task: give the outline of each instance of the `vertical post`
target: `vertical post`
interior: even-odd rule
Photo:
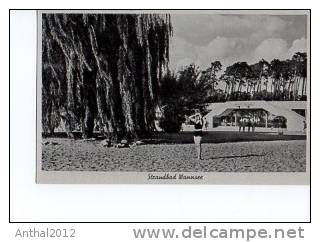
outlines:
[[[234,115],[235,119],[235,126],[237,126],[237,110]]]

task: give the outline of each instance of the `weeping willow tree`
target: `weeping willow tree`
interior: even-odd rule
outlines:
[[[108,137],[118,139],[125,137],[134,138],[154,130],[155,106],[158,102],[158,93],[161,77],[168,67],[169,55],[169,39],[172,34],[172,28],[169,15],[151,14],[42,14],[42,116],[43,132],[52,133],[55,127],[63,120],[68,136],[73,137],[72,131],[79,126],[84,138],[92,136],[94,125],[98,124],[102,132]]]

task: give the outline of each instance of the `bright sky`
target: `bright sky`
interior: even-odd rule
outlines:
[[[263,58],[270,62],[273,58],[284,59],[291,58],[294,53],[298,51],[306,51],[307,47],[307,15],[228,15],[206,14],[171,14],[171,18],[173,27],[173,35],[170,46],[170,67],[177,70],[182,66],[194,63],[203,68],[209,67],[211,62],[219,59],[223,65],[223,69],[228,65],[238,61],[246,61],[250,64],[254,63]]]

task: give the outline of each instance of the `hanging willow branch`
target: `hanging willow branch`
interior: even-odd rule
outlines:
[[[152,131],[154,127],[155,107],[158,100],[158,92],[162,73],[168,68],[169,54],[169,39],[172,34],[172,29],[169,15],[164,14],[42,14],[42,40],[43,62],[42,66],[43,94],[43,104],[42,113],[44,130],[53,130],[48,126],[57,125],[57,122],[52,122],[52,117],[59,117],[65,124],[67,133],[72,137],[72,132],[76,127],[80,128],[84,138],[92,135],[94,124],[99,124],[100,129],[108,136],[118,139],[124,137],[133,138]]]

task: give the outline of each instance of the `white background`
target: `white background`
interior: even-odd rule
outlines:
[[[307,221],[309,213],[309,187],[303,186],[184,186],[119,185],[36,185],[34,181],[35,163],[35,83],[36,71],[35,67],[36,59],[36,17],[35,12],[16,12],[11,22],[11,169],[11,221],[179,221]],[[188,4],[184,1],[168,5],[163,0],[161,5],[143,3],[143,2],[112,3],[96,5],[82,1],[69,2],[57,0],[47,4],[31,4],[37,1],[14,1],[1,8],[1,90],[1,116],[0,120],[1,152],[1,187],[2,195],[0,212],[1,216],[1,230],[4,229],[0,236],[13,241],[16,228],[45,228],[48,224],[8,224],[8,135],[9,130],[8,115],[8,8],[22,8],[26,7],[49,8],[186,8],[307,8],[312,7],[312,24],[320,21],[314,5],[308,4],[308,1],[292,1],[288,2],[270,1],[266,4],[250,4],[249,0],[234,4],[218,3],[201,5],[197,4]],[[95,238],[95,241],[103,241],[107,239],[118,241],[133,239],[130,228],[134,225],[122,224],[103,224],[79,225],[69,224],[63,226],[78,228],[78,240],[84,241]],[[312,224],[302,225],[306,229],[307,241],[318,237],[316,228],[319,228],[319,178],[316,173],[319,169],[315,147],[312,156],[312,200]],[[319,30],[312,28],[312,67],[320,65],[317,57],[318,49],[316,44],[319,40]],[[313,103],[317,102],[316,91],[320,89],[317,80],[319,74],[314,71],[312,75],[312,85]],[[267,225],[257,224],[258,227],[297,227],[298,224],[281,225],[271,224]],[[319,129],[313,124],[312,130],[314,146]],[[312,111],[313,120],[317,120],[319,115],[315,107]],[[248,224],[241,226],[254,227]]]

